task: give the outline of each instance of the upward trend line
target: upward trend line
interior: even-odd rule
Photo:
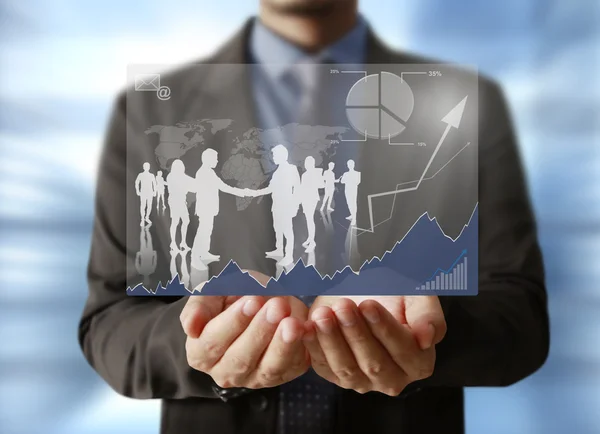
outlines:
[[[306,264],[302,258],[298,259],[289,270],[285,271],[285,275],[292,273],[296,267],[300,265],[308,269],[313,269],[322,280],[334,280],[337,275],[343,275],[348,268],[352,273],[357,274],[367,265],[378,262],[383,262],[385,257],[390,254],[403,243],[405,239],[422,218],[426,216],[429,221],[434,221],[441,234],[455,243],[463,234],[471,224],[478,207],[476,204],[469,219],[463,226],[459,234],[454,238],[445,234],[437,219],[433,217],[426,211],[419,217],[403,237],[398,241],[391,248],[386,250],[379,256],[374,256],[368,260],[364,260],[360,266],[358,271],[353,270],[350,265],[344,266],[341,270],[337,270],[330,274],[323,274],[312,264]],[[132,287],[129,285],[126,291],[129,294],[134,293],[139,290],[143,290],[147,293],[153,295],[174,295],[169,292],[173,284],[182,286],[191,295],[200,294],[205,286],[216,280],[224,273],[228,270],[231,264],[235,265],[240,273],[246,275],[251,278],[264,288],[268,286],[271,281],[278,282],[283,273],[279,276],[275,277],[269,277],[266,283],[260,281],[246,270],[241,267],[235,260],[230,259],[226,266],[217,274],[211,276],[199,286],[189,289],[183,280],[178,273],[168,280],[164,287],[160,281],[154,290],[145,287],[144,283],[139,283]],[[460,256],[450,268],[457,264]],[[465,248],[463,255],[468,251]],[[179,292],[175,295],[182,295]]]
[[[445,270],[440,268],[436,268],[438,269],[428,278],[424,281],[430,281],[434,277],[440,272],[442,272],[446,274],[450,272],[459,261],[466,255],[467,251],[468,250],[464,249],[459,256],[453,263],[453,264],[449,266],[449,268]]]
[[[447,166],[464,150],[472,143],[468,141],[465,146],[464,146],[455,154],[441,167],[432,175],[427,177],[423,178],[423,181],[431,180],[438,174]],[[373,225],[373,229],[390,220],[393,218],[393,214],[395,207],[396,195],[394,195],[389,216],[383,220]],[[403,185],[412,184],[416,183],[420,180],[412,180],[397,184],[396,189]],[[356,235],[359,236],[368,231],[357,228],[357,230],[361,230],[363,231]]]
[[[385,192],[373,194],[367,196],[369,209],[370,229],[356,228],[361,231],[373,233],[375,228],[373,213],[372,199],[374,198],[397,194],[409,191],[413,191],[418,189],[441,146],[445,140],[449,132],[453,128],[458,128],[461,121],[468,96],[467,96],[456,105],[441,121],[448,124],[442,135],[434,151],[429,160],[418,181],[416,186]]]

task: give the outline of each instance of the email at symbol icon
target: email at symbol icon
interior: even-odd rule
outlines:
[[[160,87],[160,74],[139,74],[135,76],[135,91],[158,91]]]

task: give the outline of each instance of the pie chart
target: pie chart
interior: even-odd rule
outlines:
[[[349,91],[346,100],[346,113],[349,123],[356,132],[366,137],[376,139],[389,139],[401,133],[406,128],[405,124],[412,114],[414,106],[414,95],[408,84],[399,76],[389,72],[382,71],[381,73],[368,75],[357,81]]]

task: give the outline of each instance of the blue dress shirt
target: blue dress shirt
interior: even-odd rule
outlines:
[[[343,37],[333,44],[318,53],[309,54],[293,44],[277,35],[263,25],[259,19],[255,20],[250,36],[249,45],[250,58],[256,66],[252,67],[252,87],[253,97],[257,114],[258,127],[263,129],[276,128],[288,122],[290,118],[285,118],[285,114],[298,105],[297,97],[285,82],[285,75],[295,64],[310,59],[320,59],[326,63],[331,64],[344,65],[349,68],[364,64],[367,35],[367,25],[365,20],[359,16],[355,27]],[[331,95],[331,100],[340,101],[345,100],[345,95]],[[342,125],[346,125],[345,119]]]
[[[252,89],[257,121],[259,129],[273,129],[292,122],[299,122],[297,110],[300,105],[299,94],[294,92],[286,78],[296,64],[307,61],[330,64],[341,65],[349,69],[359,68],[364,62],[367,37],[367,25],[363,18],[359,17],[353,29],[336,42],[318,53],[309,54],[275,34],[256,19],[251,32],[249,43],[249,54],[254,64],[252,68]],[[311,369],[306,375],[281,387],[278,430],[278,434],[328,432],[333,425],[335,394],[334,386],[317,376]],[[341,86],[329,85],[326,99],[319,101],[319,105],[328,115],[326,120],[315,119],[314,123],[332,126],[347,126],[344,110],[345,93],[347,89]],[[336,148],[336,154],[344,158],[358,160],[358,147],[354,144],[345,145],[342,152]],[[344,165],[336,163],[336,178],[345,170]],[[278,143],[290,143],[282,135]],[[309,306],[311,300],[304,300]]]

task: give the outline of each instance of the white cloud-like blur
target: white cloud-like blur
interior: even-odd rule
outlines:
[[[0,401],[12,404],[0,408],[3,433],[86,434],[159,432],[159,401],[134,401],[117,395],[87,366],[76,343],[76,327],[86,294],[85,271],[89,246],[95,176],[106,124],[115,94],[126,85],[126,67],[131,64],[152,64],[170,67],[206,56],[232,34],[256,8],[256,1],[243,0],[101,1],[58,0],[6,0],[0,3],[0,172],[0,336],[0,361],[6,374],[0,380]],[[600,363],[598,331],[598,266],[600,257],[600,125],[596,102],[600,100],[600,73],[597,62],[600,41],[596,0],[568,1],[557,0],[486,2],[435,0],[363,0],[362,10],[374,28],[390,45],[439,58],[472,64],[502,82],[513,112],[540,228],[548,275],[553,331],[552,356],[541,373],[512,388],[467,391],[467,424],[469,432],[562,434],[567,431],[585,434],[600,430],[595,408],[600,407],[597,383],[582,376]]]

